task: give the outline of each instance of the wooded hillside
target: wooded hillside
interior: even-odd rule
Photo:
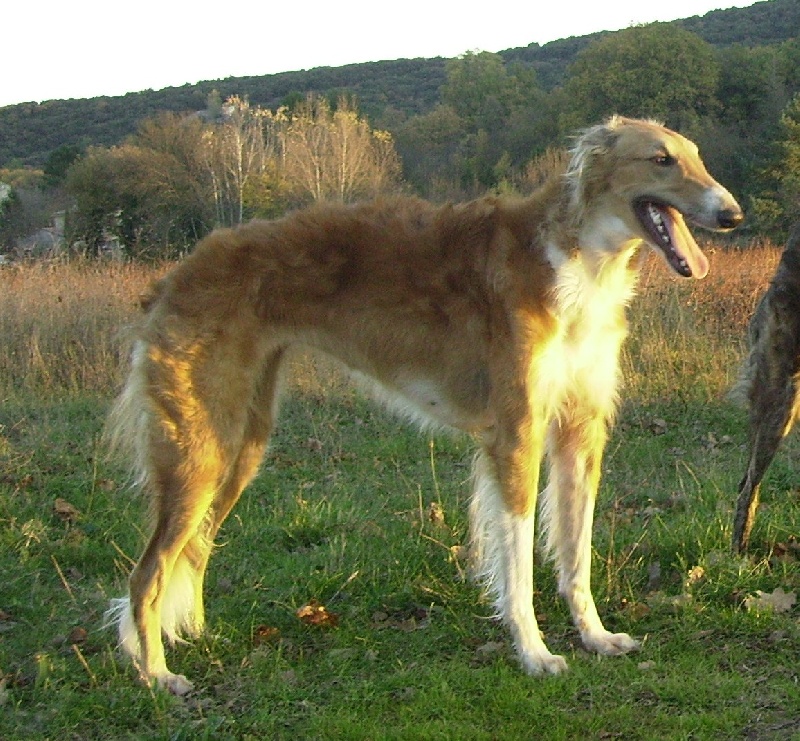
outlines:
[[[434,58],[375,62],[251,77],[230,78],[162,89],[130,93],[124,96],[28,103],[0,108],[0,167],[25,165],[42,166],[51,152],[61,146],[113,145],[135,131],[138,122],[161,111],[182,112],[203,110],[211,90],[217,90],[223,99],[232,96],[247,98],[252,104],[273,110],[282,104],[314,92],[334,99],[344,92],[354,95],[362,112],[377,126],[391,130],[397,121],[430,111],[440,100],[440,89],[446,79],[446,59]],[[750,46],[775,45],[797,37],[800,26],[800,4],[795,0],[767,0],[746,8],[713,11],[705,15],[673,22],[716,47],[744,44]],[[605,34],[594,34],[498,52],[508,66],[516,63],[536,73],[536,79],[543,90],[551,91],[563,84],[568,69],[582,50]]]
[[[134,255],[183,252],[211,229],[256,217],[271,217],[314,200],[352,200],[388,191],[412,191],[434,200],[463,199],[489,190],[527,192],[561,166],[573,132],[613,114],[657,119],[697,141],[709,170],[736,195],[747,211],[747,225],[736,234],[782,238],[800,214],[800,8],[799,0],[766,0],[747,8],[722,10],[672,23],[655,23],[500,52],[466,52],[455,59],[399,60],[214,81],[117,97],[24,104],[0,109],[0,180],[13,187],[0,206],[0,249],[27,255],[30,234],[51,226],[53,213],[64,213],[64,243],[97,254],[114,241]]]

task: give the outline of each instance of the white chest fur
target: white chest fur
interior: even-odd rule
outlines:
[[[530,377],[534,403],[541,402],[554,413],[565,403],[591,406],[611,414],[615,406],[619,372],[618,365],[619,350],[627,334],[626,307],[634,293],[636,275],[627,267],[634,249],[620,254],[590,260],[580,254],[568,259],[560,251],[551,250],[548,255],[557,273],[552,312],[556,328],[548,343],[532,357]]]

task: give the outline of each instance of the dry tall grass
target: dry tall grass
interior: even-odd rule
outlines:
[[[117,387],[124,364],[122,334],[138,313],[138,297],[150,282],[165,272],[170,264],[148,265],[74,261],[0,267],[0,398],[49,395],[110,394]],[[711,272],[704,281],[686,281],[673,277],[655,256],[645,258],[639,294],[630,310],[632,332],[623,357],[627,396],[646,400],[679,394],[708,399],[723,393],[733,380],[742,353],[746,326],[758,297],[765,288],[777,264],[781,249],[767,244],[757,244],[741,251],[705,245],[711,257]],[[314,369],[299,380],[302,387],[313,392],[325,391],[327,384]]]
[[[139,295],[153,279],[169,266],[159,266],[76,260],[67,262],[24,263],[0,268],[0,390],[2,396],[96,393],[107,394],[118,384],[120,370],[121,335],[137,312]]]
[[[687,280],[676,277],[665,268],[660,259],[651,253],[646,256],[637,297],[630,308],[631,336],[624,349],[623,368],[626,385],[626,394],[645,401],[678,396],[706,401],[726,393],[736,376],[745,347],[747,325],[758,300],[770,281],[783,249],[767,243],[756,243],[742,249],[720,248],[710,243],[703,246],[711,262],[710,272],[704,280]]]

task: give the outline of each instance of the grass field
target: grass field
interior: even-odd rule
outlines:
[[[536,572],[536,610],[551,649],[566,655],[571,669],[565,676],[533,680],[518,669],[505,631],[489,618],[490,608],[464,576],[463,551],[472,446],[466,437],[425,437],[365,400],[334,372],[300,358],[278,431],[260,474],[223,528],[207,581],[208,635],[168,651],[169,666],[195,680],[196,690],[181,700],[140,685],[101,620],[110,598],[124,593],[127,574],[142,545],[144,502],[124,485],[122,462],[106,460],[98,443],[105,411],[120,377],[119,332],[135,315],[137,294],[165,267],[80,263],[10,267],[0,274],[0,739],[773,739],[800,738],[798,610],[792,599],[800,584],[799,443],[789,437],[767,476],[750,555],[736,558],[729,551],[733,502],[746,457],[746,415],[724,399],[742,354],[746,323],[780,256],[777,247],[758,245],[742,251],[710,247],[712,272],[704,282],[679,282],[653,257],[644,264],[641,293],[630,310],[632,333],[625,351],[623,404],[608,447],[595,530],[594,588],[606,626],[644,639],[641,652],[621,658],[599,658],[583,651],[546,562]],[[319,603],[318,623],[297,617],[299,608]]]

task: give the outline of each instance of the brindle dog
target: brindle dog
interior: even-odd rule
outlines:
[[[760,301],[750,323],[748,338],[750,350],[732,395],[746,400],[749,409],[750,427],[749,443],[750,455],[747,469],[740,483],[733,530],[733,549],[741,553],[748,548],[750,535],[759,501],[760,484],[782,441],[800,415],[800,295],[800,221],[792,231],[771,284]]]

